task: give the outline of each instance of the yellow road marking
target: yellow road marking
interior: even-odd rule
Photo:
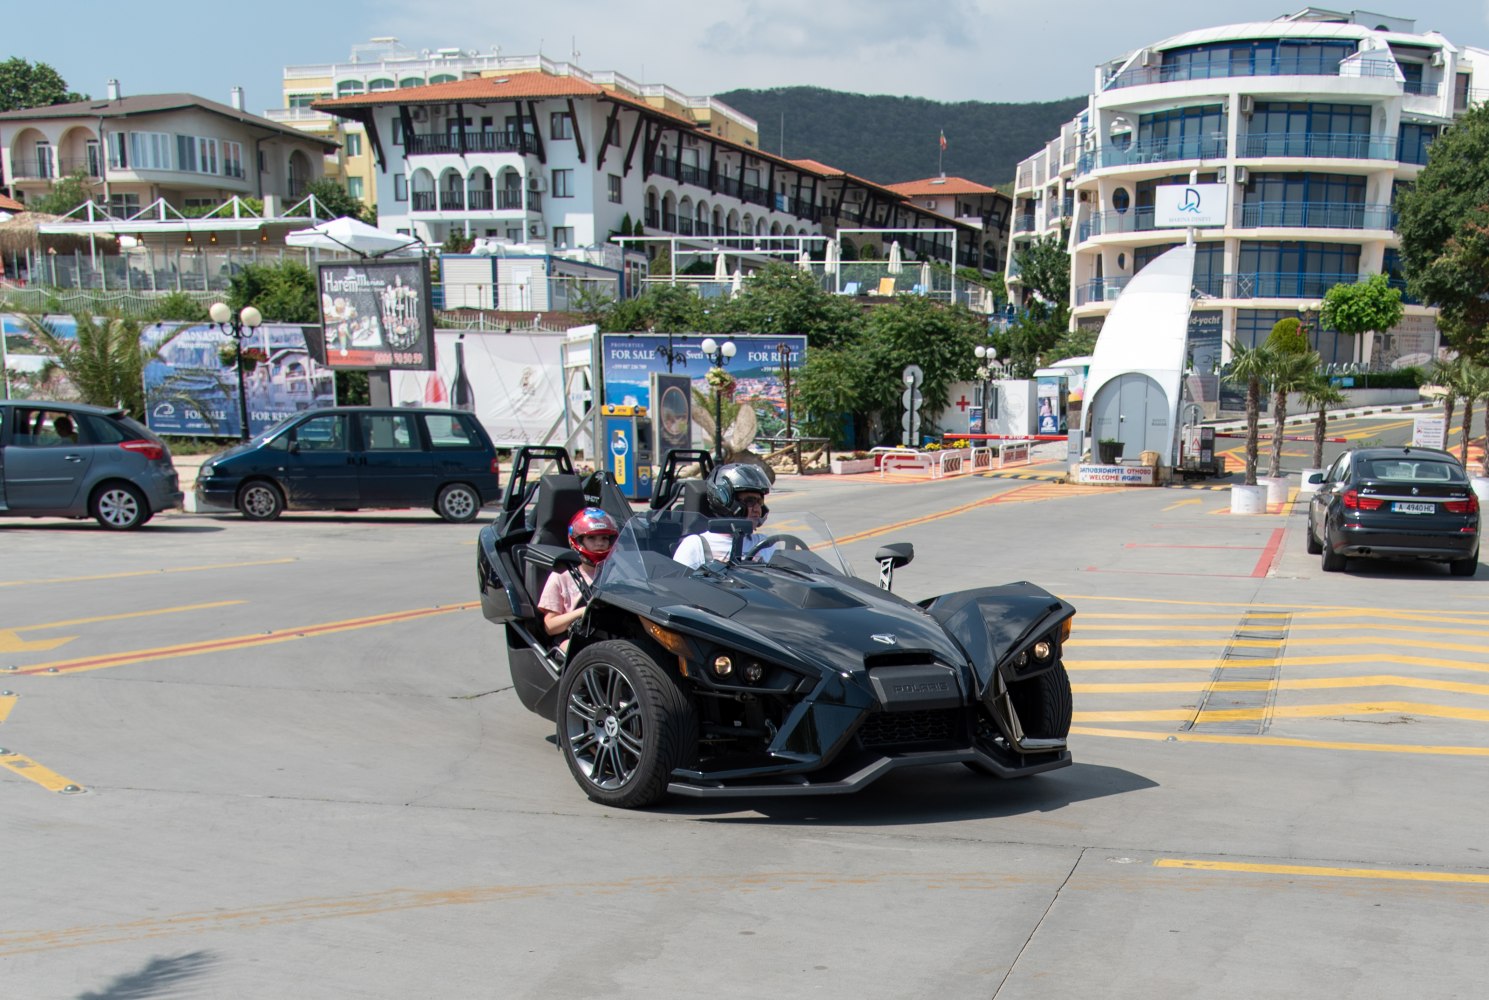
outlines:
[[[1074,693],[1132,693],[1193,692],[1208,688],[1215,691],[1312,690],[1369,687],[1400,687],[1480,695],[1489,695],[1489,685],[1415,678],[1396,675],[1358,675],[1344,677],[1246,681],[1218,681],[1211,684],[1188,682],[1079,683],[1071,685]]]
[[[49,639],[29,640],[22,639],[16,634],[16,630],[0,630],[0,653],[23,652],[37,652],[53,650],[73,640],[77,636],[66,636]]]
[[[1198,723],[1249,721],[1265,718],[1309,719],[1342,716],[1390,714],[1475,721],[1489,721],[1489,710],[1463,708],[1411,702],[1362,702],[1354,703],[1302,705],[1203,711],[1196,716],[1192,709],[1163,709],[1140,711],[1105,711],[1075,712],[1073,718],[1080,722],[1116,722],[1183,721],[1193,718]]]
[[[0,754],[0,766],[49,790],[59,792],[69,787],[80,788],[76,783],[39,764],[32,759],[16,753]]]
[[[10,631],[24,631],[57,628],[142,617],[210,609],[245,604],[247,600],[226,600],[220,601],[169,607],[164,608],[64,620],[41,624],[14,627]]]
[[[1217,658],[1176,659],[1064,660],[1067,671],[1197,669],[1256,667],[1349,665],[1360,666],[1371,663],[1433,667],[1489,673],[1489,665],[1481,661],[1464,661],[1425,657],[1356,655],[1322,655],[1318,656],[1288,656],[1277,659],[1256,658],[1232,663],[1223,663]]]
[[[1386,624],[1363,622],[1341,622],[1335,624],[1313,623],[1292,623],[1288,629],[1290,637],[1300,632],[1349,630],[1355,632],[1366,630],[1420,633],[1439,635],[1489,636],[1489,629],[1461,629],[1437,627],[1427,628],[1398,624]],[[1109,624],[1083,621],[1081,631],[1124,631],[1193,632],[1215,632],[1218,626],[1226,626],[1225,635],[1230,635],[1233,629],[1223,622],[1217,625],[1133,624]]]
[[[1161,868],[1317,877],[1345,878],[1461,884],[1489,885],[1489,875],[1472,873],[1417,871],[1246,863],[1205,861],[1188,859],[1156,859],[1153,867]]]
[[[1216,646],[1216,640],[1194,639],[1128,638],[1098,639],[1087,639],[1071,638],[1064,643],[1066,647],[1210,647]],[[1227,645],[1238,648],[1276,648],[1283,640],[1261,639],[1233,639]]]
[[[1339,750],[1426,755],[1489,757],[1489,748],[1483,747],[1401,744],[1384,744],[1310,740],[1265,736],[1186,732],[1164,732],[1108,729],[1094,727],[1071,727],[1070,734],[1075,735],[1142,740],[1156,742],[1196,743]]]
[[[1386,617],[1409,618],[1418,615],[1443,615],[1442,609],[1406,609],[1384,610],[1370,607],[1345,605],[1279,604],[1216,601],[1212,600],[1184,600],[1102,595],[1076,595],[1059,595],[1069,601],[1099,601],[1177,606],[1192,606],[1212,608],[1234,607],[1247,610],[1254,609],[1283,609],[1295,615],[1307,615],[1312,612],[1329,613],[1352,613],[1369,617]],[[1489,618],[1489,612],[1454,612],[1460,616],[1468,615],[1476,618],[1444,619],[1470,621]],[[1421,620],[1439,620],[1434,618],[1424,618]]]
[[[954,507],[847,535],[836,537],[835,541],[840,544],[872,538],[905,528],[950,517],[972,510],[999,503],[1022,502],[1071,496],[1088,495],[1092,492],[1110,492],[1106,488],[1098,487],[1081,488],[1056,484],[1035,483],[1028,486],[1021,487]]]
[[[68,577],[43,578],[26,580],[0,581],[0,587],[107,580],[175,573],[198,572],[225,569],[287,564],[298,561],[292,558],[277,559],[168,568]]]
[[[1195,497],[1178,501],[1166,507],[1162,508],[1162,512],[1167,512],[1188,505],[1196,505],[1205,503],[1204,498]]]
[[[434,615],[467,610],[479,606],[477,601],[332,622],[194,643],[131,651],[94,657],[35,664],[16,672],[20,674],[42,674],[53,676],[94,670],[151,660],[183,657],[290,641],[404,621]]]
[[[0,723],[4,722],[17,701],[16,697],[12,695],[0,696]]]

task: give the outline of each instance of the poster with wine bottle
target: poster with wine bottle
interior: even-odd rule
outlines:
[[[435,364],[432,334],[434,326],[428,266],[423,259],[365,260],[321,264],[317,275],[323,335],[317,347],[324,352],[324,364],[334,369],[385,370],[434,370]]]

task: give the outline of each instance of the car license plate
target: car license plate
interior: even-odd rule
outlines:
[[[1412,502],[1393,502],[1392,511],[1397,513],[1416,514],[1430,514],[1435,513],[1436,505],[1432,503]]]

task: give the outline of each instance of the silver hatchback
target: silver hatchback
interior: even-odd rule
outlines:
[[[95,518],[104,528],[127,531],[142,526],[157,512],[182,506],[183,496],[167,444],[122,410],[58,401],[0,400],[0,516]]]

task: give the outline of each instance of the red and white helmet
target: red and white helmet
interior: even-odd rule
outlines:
[[[590,551],[582,543],[582,538],[593,535],[607,536],[613,541],[618,535],[618,525],[614,518],[602,509],[595,507],[586,507],[571,519],[568,530],[569,542],[570,546],[592,565],[598,565],[608,557],[610,548],[598,553]]]

